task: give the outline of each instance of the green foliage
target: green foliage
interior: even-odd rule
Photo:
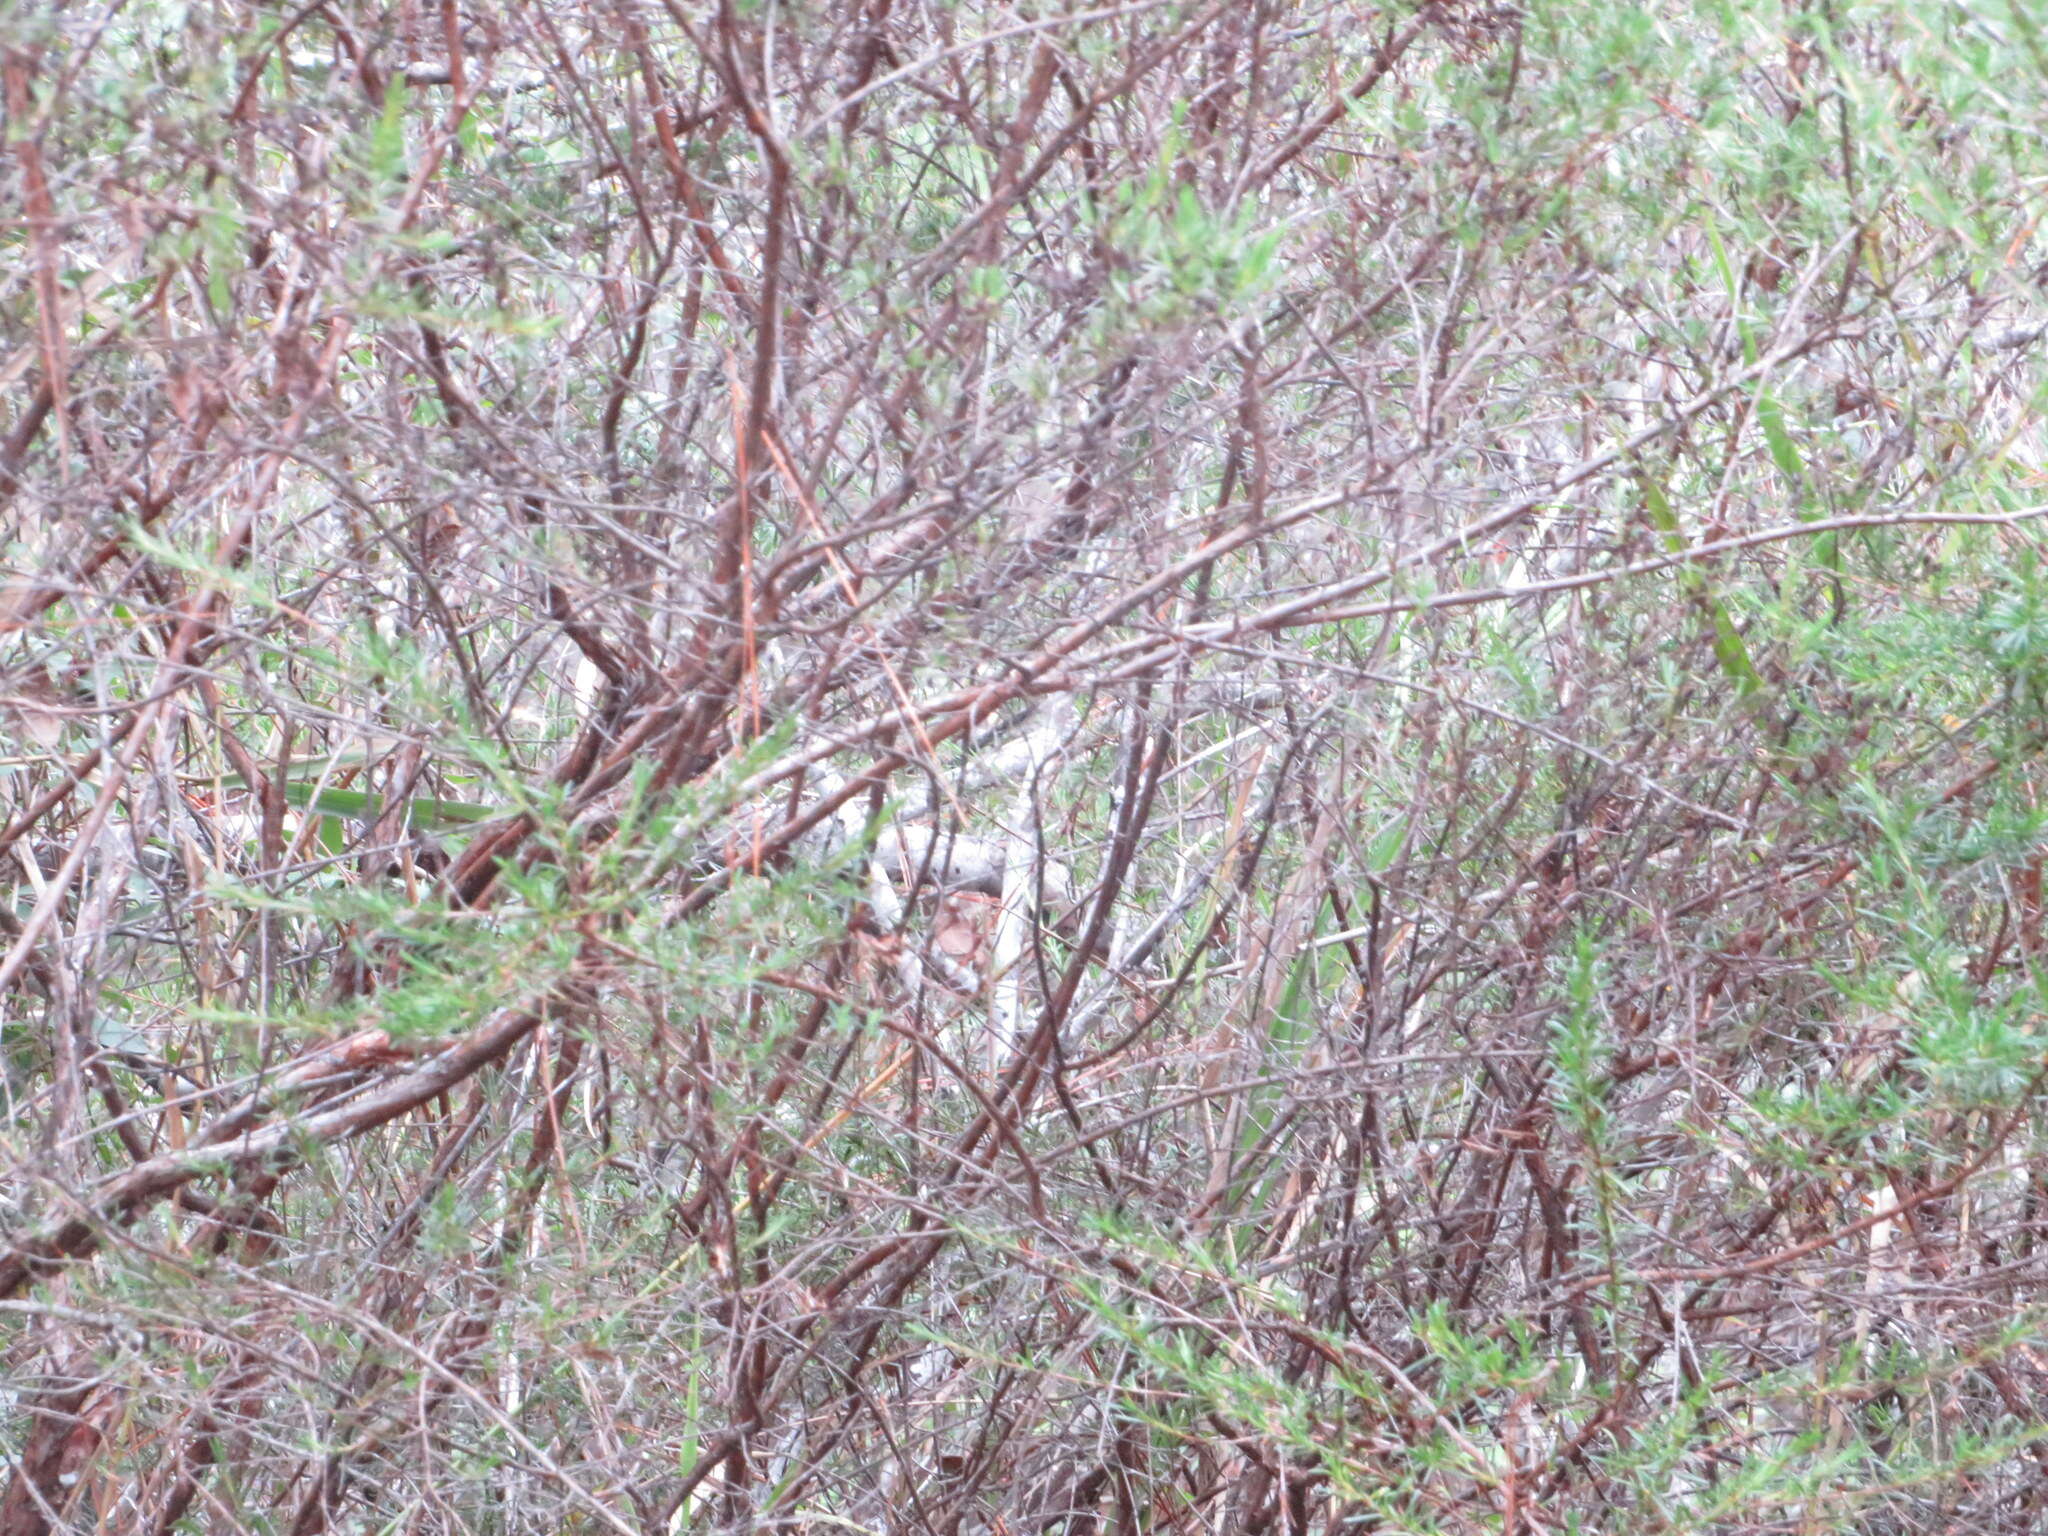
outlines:
[[[2040,1522],[2048,1183],[2048,582],[2040,558],[2048,28],[2010,0],[1075,7],[261,7],[216,0],[10,17],[0,299],[0,1160],[0,1527],[141,1529],[1084,1532],[2017,1536]]]

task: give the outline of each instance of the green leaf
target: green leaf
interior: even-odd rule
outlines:
[[[1708,595],[1706,599],[1712,632],[1712,649],[1723,671],[1735,684],[1738,695],[1746,697],[1762,690],[1763,680],[1756,670],[1743,639],[1733,622],[1725,606],[1718,598]]]
[[[1692,565],[1681,566],[1678,579],[1683,590],[1700,602],[1707,612],[1712,649],[1722,670],[1735,685],[1739,695],[1746,697],[1763,689],[1763,681],[1756,670],[1743,639],[1725,605],[1715,593],[1705,573]],[[1645,512],[1653,527],[1661,533],[1667,550],[1676,553],[1687,547],[1679,520],[1662,486],[1646,474],[1639,477]]]
[[[1266,272],[1279,246],[1283,231],[1275,229],[1253,241],[1247,250],[1239,270],[1239,287],[1248,290],[1255,288]]]
[[[1666,549],[1675,552],[1684,548],[1683,535],[1676,515],[1661,485],[1644,475],[1640,481],[1646,512],[1653,526],[1665,536]]]
[[[405,151],[403,122],[406,88],[403,75],[395,71],[386,89],[383,108],[372,134],[369,153],[369,168],[376,179],[386,182],[402,179],[405,173]]]
[[[313,784],[290,782],[284,786],[284,798],[291,804],[332,816],[374,818],[381,814],[386,799],[374,793],[337,788],[321,788]],[[504,814],[499,808],[481,804],[415,796],[406,802],[408,818],[415,825],[424,826],[477,823]]]
[[[1388,869],[1399,855],[1411,824],[1405,815],[1395,817],[1373,837],[1368,847],[1367,861],[1370,872],[1376,874]]]
[[[1803,482],[1803,464],[1785,425],[1782,408],[1768,391],[1760,391],[1756,403],[1756,414],[1774,462],[1780,471],[1796,484]]]

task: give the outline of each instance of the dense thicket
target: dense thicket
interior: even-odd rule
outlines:
[[[2048,1521],[2048,1050],[2042,862],[2048,627],[2041,516],[2048,28],[2027,0],[1138,1],[1064,10],[986,0],[153,0],[1,11],[0,514],[0,1536],[65,1531],[1140,1533],[2012,1532]]]

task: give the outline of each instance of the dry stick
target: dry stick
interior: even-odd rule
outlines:
[[[43,354],[45,382],[57,427],[59,455],[69,457],[71,438],[66,390],[70,370],[65,333],[60,319],[59,248],[55,238],[56,215],[42,161],[40,123],[34,121],[28,78],[41,50],[7,49],[0,70],[4,78],[4,97],[21,178],[24,208],[34,248],[34,283],[37,295],[38,331]]]
[[[608,1528],[628,1536],[645,1536],[640,1530],[624,1521],[614,1510],[574,1479],[548,1452],[525,1435],[505,1411],[430,1352],[367,1313],[338,1305],[329,1299],[299,1291],[268,1278],[248,1276],[291,1304],[323,1313],[371,1336],[383,1346],[413,1358],[425,1372],[481,1413],[546,1475]]]
[[[576,616],[573,601],[552,575],[543,571],[541,575],[548,611],[566,635],[610,683],[623,688],[633,681],[635,669],[620,657],[598,629]],[[516,454],[464,390],[448,365],[437,332],[423,324],[420,328],[426,347],[426,363],[454,426],[474,426],[505,461],[514,462]],[[426,567],[415,561],[399,541],[386,537],[394,553],[416,569],[429,600],[452,638],[459,631]],[[517,497],[518,510],[529,527],[546,527],[545,498],[529,489]],[[464,681],[475,699],[479,715],[487,719],[492,712],[485,708],[480,685],[464,666]],[[453,650],[460,662],[459,646]]]
[[[970,1163],[986,1169],[1006,1139],[1002,1133],[982,1144],[990,1129],[1009,1131],[1001,1106],[1011,1101],[1010,1118],[1021,1117],[1047,1053],[1054,1047],[1063,1004],[1070,1003],[1078,973],[1117,896],[1161,777],[1164,753],[1156,753],[1141,781],[1120,810],[1120,832],[1083,945],[1054,999],[1049,999],[1039,1029],[1008,1072],[995,1097],[953,1143],[951,1159],[956,1170]],[[920,1213],[917,1226],[878,1242],[819,1290],[828,1310],[793,1328],[793,1336],[807,1333],[863,1278],[900,1255],[895,1272],[880,1282],[881,1294],[871,1307],[875,1318],[862,1329],[852,1346],[849,1374],[860,1371],[882,1326],[881,1316],[943,1250],[953,1234],[932,1228]],[[754,1424],[750,1423],[722,1435],[683,1483],[664,1503],[666,1514],[674,1514],[706,1476],[741,1450]],[[820,1337],[781,1373],[790,1380],[816,1355],[824,1340]],[[772,1391],[757,1408],[757,1418],[780,1394]]]
[[[1220,533],[1101,610],[1062,629],[1031,656],[1008,664],[1008,676],[921,701],[913,714],[936,744],[980,722],[1012,700],[1032,694],[1077,690],[1084,674],[1096,683],[1133,677],[1181,646],[1275,629],[1329,622],[1329,606],[1388,582],[1403,571],[1428,563],[1522,521],[1540,507],[1675,432],[1727,396],[1839,334],[1823,328],[1784,345],[1682,403],[1664,419],[1581,461],[1543,486],[1387,564],[1245,615],[1162,634],[1155,629],[1088,655],[1084,646],[1187,578],[1253,542],[1319,514],[1388,489],[1381,474],[1308,497],[1263,520]],[[892,739],[903,720],[893,711],[826,732],[743,781],[734,792],[741,798],[762,792],[851,747]],[[1828,519],[1786,529],[1788,538],[1802,529],[1828,531]],[[1713,552],[1713,546],[1698,546],[1669,562]],[[1112,673],[1087,670],[1113,661],[1121,663]]]
[[[1437,0],[1429,0],[1399,35],[1391,34],[1376,52],[1373,62],[1360,79],[1328,105],[1326,109],[1244,177],[1236,192],[1239,197],[1260,187],[1318,139],[1350,109],[1372,91],[1415,42],[1438,8]]]
[[[2048,504],[1998,514],[1936,512],[1852,514],[1772,526],[1625,565],[1602,570],[1409,599],[1322,609],[1288,621],[1291,627],[1498,602],[1576,590],[1689,565],[1716,555],[1832,532],[1911,526],[1983,526],[2011,529],[2048,518]],[[1175,637],[1196,646],[1209,643],[1202,635],[1182,631]]]
[[[886,1283],[885,1294],[873,1304],[878,1318],[863,1330],[852,1351],[851,1374],[859,1372],[881,1326],[879,1317],[929,1265],[948,1243],[951,1233],[925,1226],[885,1238],[846,1266],[818,1293],[827,1303],[826,1310],[794,1326],[792,1336],[801,1336],[831,1317],[835,1300],[848,1292],[857,1281],[892,1259],[904,1256],[895,1273]],[[728,1460],[740,1453],[752,1425],[723,1432],[705,1448],[699,1462],[662,1503],[662,1521],[682,1507],[696,1488]],[[825,1340],[821,1334],[782,1373],[792,1382],[805,1366],[819,1354]],[[973,1143],[964,1135],[954,1143],[956,1167],[972,1155]],[[782,1391],[770,1391],[762,1399],[761,1412],[780,1401]],[[985,1166],[998,1142],[992,1141],[978,1166]],[[921,1215],[930,1211],[928,1206],[919,1208]],[[1148,781],[1156,788],[1156,775]]]
[[[1647,1284],[1693,1281],[1713,1282],[1765,1273],[1830,1247],[1846,1239],[1957,1191],[1996,1157],[2032,1107],[2033,1098],[2048,1081],[2048,1066],[2044,1066],[2031,1078],[2017,1097],[2017,1105],[1994,1130],[1983,1149],[1951,1177],[1864,1217],[1807,1240],[1743,1262],[1717,1266],[1673,1267],[1635,1272],[1630,1279]],[[1607,1284],[1606,1274],[1578,1280],[1569,1287],[1568,1294],[1577,1297]]]
[[[0,502],[11,496],[19,487],[19,472],[38,434],[54,407],[56,395],[50,381],[44,380],[37,388],[12,431],[0,446]]]
[[[1007,187],[993,189],[980,205],[929,252],[911,264],[910,272],[921,276],[915,281],[952,269],[984,227],[1001,218],[1051,171],[1068,150],[1079,140],[1100,109],[1127,93],[1134,85],[1238,4],[1238,0],[1218,0],[1132,60],[1123,74],[1089,98],[1048,141],[1029,167]]]
[[[872,95],[948,60],[1018,36],[1107,20],[1125,19],[1161,7],[1167,0],[1138,0],[1131,4],[1070,13],[1016,23],[934,51],[904,65],[846,95],[796,130],[792,138],[801,139],[816,133]]]
[[[107,739],[99,746],[89,749],[70,764],[53,785],[0,829],[0,855],[7,853],[19,839],[32,830],[54,809],[68,799],[100,764],[109,748],[120,746],[149,718],[158,701],[154,693],[137,702],[127,713],[127,718],[108,733]],[[184,684],[177,682],[172,684],[173,689]]]
[[[94,846],[101,831],[147,738],[147,726],[152,724],[171,695],[171,689],[157,690],[129,722],[126,739],[110,767],[97,798],[77,830],[67,854],[20,928],[0,965],[0,994],[4,994],[29,964],[45,929],[49,926]],[[169,674],[181,668],[184,657],[206,626],[205,613],[211,608],[215,594],[209,592],[191,609],[163,663],[162,673]],[[229,537],[237,545],[251,527],[252,512]]]
[[[20,472],[42,427],[54,407],[57,395],[46,378],[38,385],[12,431],[0,443],[0,505],[20,489]],[[169,280],[166,276],[148,296],[135,302],[126,313],[113,316],[77,352],[69,356],[68,366],[75,372],[89,359],[127,336],[130,325],[139,314],[158,302]],[[0,630],[22,624],[60,599],[63,592],[38,586],[18,598],[10,615],[0,615]],[[95,570],[117,551],[122,541],[112,540],[86,561],[85,570]],[[151,521],[162,508],[156,498],[147,495],[134,497],[145,510],[141,522]],[[133,496],[132,480],[121,487]]]
[[[1724,544],[1700,545],[1638,565],[1519,586],[1503,586],[1391,604],[1330,606],[1387,583],[1403,570],[1422,566],[1499,533],[1561,495],[1630,457],[1716,403],[1720,398],[1819,343],[1822,338],[1811,335],[1693,398],[1666,420],[1636,433],[1611,449],[1585,459],[1550,484],[1389,563],[1355,577],[1329,583],[1247,615],[1186,627],[1166,635],[1172,643],[1200,645],[1210,640],[1459,603],[1504,600],[1546,590],[1595,585],[1642,571],[1658,570],[1720,551]],[[1871,519],[1818,519],[1769,531],[1769,538],[1791,538],[1805,532],[1824,533],[1838,526],[1881,526],[1887,521],[2010,522],[2010,516],[1982,514],[1917,514]],[[1125,643],[1121,649],[1138,655],[1110,677],[1132,676],[1161,642],[1156,633]],[[1755,536],[1726,542],[1730,549],[1765,540]]]
[[[1024,1175],[1026,1197],[1035,1219],[1048,1221],[1041,1176],[1012,1119],[979,1085],[963,1063],[954,1059],[937,1039],[929,1033],[881,1013],[877,1020],[885,1030],[902,1036],[915,1047],[931,1055],[972,1096],[991,1119],[996,1132],[1015,1153]],[[909,1058],[909,1046],[859,1089],[831,1119],[811,1132],[795,1149],[798,1154],[810,1154],[835,1129],[853,1115],[868,1098],[894,1077]],[[768,972],[762,980],[851,1008],[854,1004],[843,993],[789,976]],[[774,1181],[777,1190],[787,1177],[787,1170]]]
[[[968,1167],[990,1167],[1005,1138],[988,1135],[992,1129],[1005,1131],[1025,1114],[1049,1061],[1057,1071],[1058,1035],[1088,956],[1096,946],[1134,859],[1138,835],[1148,820],[1163,766],[1164,752],[1156,752],[1139,778],[1134,758],[1119,810],[1119,824],[1091,918],[1056,992],[1046,1000],[1036,1031],[1003,1075],[993,1099],[954,1140],[948,1156],[955,1174]],[[893,1273],[877,1281],[877,1294],[869,1306],[873,1319],[862,1328],[850,1351],[855,1371],[864,1363],[883,1325],[882,1318],[945,1248],[954,1233],[932,1227],[920,1211],[910,1229],[880,1241],[819,1290],[829,1304],[850,1295],[855,1284],[879,1266],[901,1254]]]
[[[116,507],[124,496],[138,507],[135,528],[148,529],[173,502],[180,487],[223,413],[210,396],[197,409],[180,465],[165,482],[153,489],[132,476],[111,489],[109,499]],[[102,541],[63,584],[41,578],[16,594],[10,608],[0,614],[0,632],[25,626],[62,600],[73,586],[87,581],[128,547],[132,539],[126,530]],[[8,438],[0,444],[0,504],[19,490],[19,472],[54,399],[44,380]],[[86,362],[126,338],[138,317],[160,304],[172,281],[167,272],[148,294],[134,301],[125,312],[106,317],[94,335],[68,361],[73,373],[81,370]]]
[[[551,1158],[560,1163],[559,1105],[573,1084],[582,1039],[571,1027],[563,1032],[561,1055],[567,1069],[556,1083],[548,1080],[544,1038],[540,1043],[539,1068],[544,1088],[533,1113],[529,1153],[499,1240],[473,1262],[472,1274],[490,1276],[500,1272],[504,1260],[521,1246],[545,1181],[541,1174]],[[368,1385],[389,1374],[365,1360],[359,1371],[369,1369],[361,1395],[342,1417],[343,1431],[327,1438],[344,1446],[321,1457],[291,1528],[292,1536],[311,1536],[327,1527],[345,1487],[350,1467],[372,1455],[388,1436],[374,1423],[366,1423]],[[504,1285],[491,1279],[485,1297],[470,1305],[461,1319],[456,1365],[443,1367],[444,1382],[434,1397],[446,1398],[445,1382],[453,1382],[476,1358],[490,1322],[504,1297]],[[390,1317],[399,1303],[396,1293],[375,1313],[380,1322]],[[481,1106],[481,1089],[473,1088],[477,1103]],[[424,1425],[426,1408],[423,1401],[420,1422]]]
[[[1270,519],[1242,525],[1212,539],[1105,610],[1066,629],[1029,662],[1013,664],[1013,677],[947,696],[922,706],[904,698],[901,716],[883,716],[847,734],[837,732],[763,770],[738,787],[736,800],[764,790],[864,740],[893,735],[900,721],[907,722],[928,755],[937,743],[968,729],[1026,692],[1071,690],[1075,683],[1051,675],[1060,660],[1164,591],[1249,543],[1381,489],[1378,476],[1306,499]],[[1815,342],[1810,338],[1799,347],[1777,351],[1606,454],[1590,459],[1534,496],[1524,498],[1487,522],[1487,527],[1505,526],[1572,484],[1596,474],[1612,462],[1676,428],[1758,370],[1771,367]],[[450,877],[457,889],[466,893],[532,829],[517,821],[494,839],[478,838]],[[650,710],[632,739],[620,742],[610,762],[591,775],[590,788],[599,791],[638,757],[642,739],[657,733],[659,711]],[[777,853],[814,820],[786,828],[773,845],[760,845],[757,858]],[[672,141],[663,142],[680,190],[689,181]],[[951,715],[942,728],[931,727],[928,715]],[[1469,529],[1444,541],[1445,548],[1474,535]],[[691,910],[714,892],[708,883]],[[1415,557],[1428,558],[1435,545]]]
[[[443,1140],[411,1200],[386,1229],[356,1273],[358,1285],[385,1247],[417,1230],[420,1214],[471,1138],[483,1113],[482,1085],[472,1085],[468,1101]],[[176,1463],[178,1472],[153,1528],[158,1536],[168,1536],[195,1497],[201,1496],[201,1473],[216,1460],[213,1445],[220,1431],[212,1405],[204,1405]],[[101,1069],[100,1091],[108,1100],[136,1162],[144,1158],[134,1127],[121,1121],[121,1105],[111,1078]],[[210,1396],[216,1404],[245,1391],[255,1403],[256,1375],[236,1376]],[[178,1197],[185,1205],[202,1199],[186,1189]],[[144,1504],[138,1492],[128,1498],[137,1508]],[[282,1230],[270,1216],[270,1235]],[[213,1208],[213,1202],[203,1202],[203,1208]]]
[[[1690,800],[1627,763],[1539,723],[1471,699],[1456,696],[1430,685],[1368,668],[1355,667],[1285,650],[1263,653],[1243,645],[1214,640],[1201,648],[1251,659],[1273,658],[1316,667],[1327,676],[1354,678],[1428,696],[1451,708],[1467,709],[1529,733],[1596,762],[1618,774],[1633,779],[1646,790],[1702,818],[1737,832],[1749,832],[1749,824],[1728,814]],[[1333,938],[1318,941],[1321,945],[1337,941]]]
[[[29,962],[30,955],[79,872],[145,741],[145,730],[184,681],[186,657],[212,627],[211,614],[221,595],[211,586],[186,604],[184,618],[166,651],[159,673],[162,685],[126,725],[126,738],[82,829],[0,965],[0,995],[4,995]],[[287,456],[287,448],[281,447],[268,454],[249,493],[245,511],[214,551],[216,566],[234,566],[244,554],[259,514]],[[335,319],[315,377],[325,379],[337,359],[350,328],[345,320]],[[307,390],[284,424],[280,435],[288,445],[302,432],[316,390]],[[0,848],[16,839],[27,827],[18,822],[0,842]]]
[[[854,576],[835,543],[811,494],[796,472],[778,436],[771,428],[765,440],[785,484],[814,528],[850,607],[859,609],[859,596]],[[879,663],[895,697],[925,753],[929,765],[936,768],[936,751],[915,704],[889,656],[876,644]],[[964,819],[966,815],[945,775],[934,772],[934,779],[953,811]],[[855,633],[874,642],[873,630],[864,624]]]
[[[306,1151],[354,1138],[436,1098],[503,1055],[539,1025],[539,1010],[509,1010],[411,1070],[335,1106],[276,1121],[259,1129],[209,1130],[184,1151],[157,1156],[101,1181],[81,1199],[77,1211],[10,1240],[0,1254],[0,1299],[13,1296],[39,1277],[98,1250],[104,1224],[125,1220],[197,1179],[232,1170],[265,1167],[278,1172],[298,1164]],[[371,1062],[392,1049],[381,1033],[373,1031],[315,1056],[331,1064],[359,1058]],[[248,1117],[237,1110],[223,1120],[245,1123]],[[355,1057],[338,1054],[353,1047]]]
[[[329,0],[310,0],[290,15],[266,40],[249,62],[243,82],[226,117],[230,123],[246,119],[265,66],[271,54],[283,45],[297,27],[326,4]]]
[[[100,1446],[114,1395],[98,1392],[103,1379],[91,1371],[88,1356],[74,1356],[61,1385],[21,1389],[18,1402],[32,1414],[35,1427],[27,1442],[12,1458],[16,1470],[0,1506],[0,1536],[43,1536],[64,1518],[82,1472]]]

